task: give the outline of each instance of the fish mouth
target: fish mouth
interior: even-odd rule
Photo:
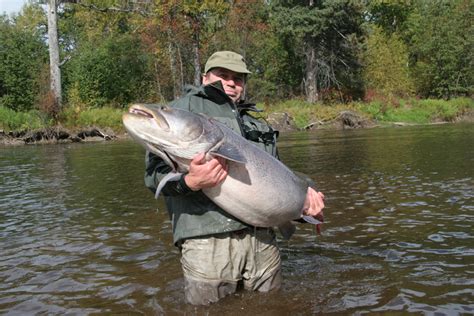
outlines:
[[[152,120],[163,130],[168,131],[170,128],[169,124],[163,112],[168,110],[169,108],[165,106],[158,106],[156,107],[143,104],[134,104],[128,109],[128,114],[133,116],[139,119],[143,119]]]
[[[152,112],[150,110],[143,106],[139,105],[132,105],[129,110],[128,112],[131,114],[148,118],[154,118],[154,116]]]
[[[130,108],[129,113],[132,114],[140,116],[143,116],[147,118],[153,118],[153,115],[150,113],[144,110],[137,108]]]

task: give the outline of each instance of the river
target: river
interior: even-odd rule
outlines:
[[[195,307],[184,304],[183,283],[178,250],[172,245],[171,228],[162,198],[157,201],[143,185],[144,151],[132,141],[77,144],[0,147],[0,313],[8,315],[162,314],[253,315],[372,314],[474,314],[474,124],[443,125],[337,131],[295,132],[282,135],[279,144],[281,160],[293,169],[309,174],[326,196],[325,223],[320,237],[311,225],[301,225],[290,242],[280,241],[284,280],[281,290],[265,294],[242,291],[208,307]]]

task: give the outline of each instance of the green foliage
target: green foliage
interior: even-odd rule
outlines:
[[[108,104],[112,104],[122,106],[133,101],[144,101],[150,97],[152,90],[147,89],[149,80],[147,75],[148,63],[147,55],[140,50],[140,42],[135,38],[130,35],[120,35],[108,38],[101,43],[84,43],[73,60],[68,65],[68,74],[69,88],[74,87],[77,91],[80,101],[87,106],[97,107],[101,107]]]
[[[268,104],[257,103],[257,108],[265,109],[265,113],[280,112],[287,112],[291,118],[292,117],[297,127],[302,128],[311,123],[318,122],[323,122],[330,121],[336,118],[341,111],[356,109],[350,104],[335,104],[330,106],[322,104],[313,104],[300,99],[292,99],[284,101]]]
[[[379,27],[388,34],[404,32],[406,26],[406,22],[410,15],[413,9],[413,1],[409,0],[374,0],[370,1],[367,1],[366,19],[370,21],[373,24]]]
[[[62,120],[66,126],[71,127],[98,126],[96,127],[109,127],[115,130],[123,130],[122,120],[123,110],[106,106],[100,108],[94,108],[84,109],[78,112],[77,109],[72,107],[68,107],[63,111],[63,115]]]
[[[251,100],[277,99],[292,95],[292,90],[288,87],[298,86],[301,81],[300,69],[302,64],[295,58],[291,57],[289,51],[284,48],[282,43],[269,25],[269,13],[268,6],[263,2],[236,2],[231,6],[225,21],[226,28],[220,28],[213,36],[205,49],[205,57],[219,50],[232,50],[244,55],[248,66],[253,72],[248,78],[246,99]]]
[[[51,125],[51,121],[45,121],[44,117],[41,113],[36,110],[32,110],[27,112],[17,112],[11,109],[4,106],[0,106],[0,129],[8,131],[13,130],[28,130],[40,128]]]
[[[308,124],[311,120],[311,118],[316,116],[316,112],[318,108],[312,104],[300,99],[293,99],[273,104],[265,110],[268,112],[285,112],[289,114],[293,118],[295,123],[298,128],[301,128]]]
[[[383,95],[394,96],[402,96],[411,94],[414,90],[412,81],[410,77],[408,65],[408,55],[406,46],[395,33],[389,34],[384,33],[380,27],[372,27],[366,43],[367,47],[363,55],[364,66],[365,65],[363,74],[367,88]]]
[[[410,16],[407,37],[409,39],[411,60],[418,93],[423,97],[450,98],[457,96],[470,95],[474,92],[474,73],[473,69],[474,63],[474,26],[472,22],[474,18],[474,2],[467,0],[458,0],[454,1],[423,1],[418,4],[414,13]]]
[[[40,91],[39,79],[42,68],[47,59],[47,49],[41,38],[41,34],[35,33],[30,30],[18,27],[5,16],[0,16],[0,106],[4,106],[14,110],[23,111],[33,110]]]
[[[360,96],[361,83],[360,70],[360,64],[358,60],[359,41],[358,37],[362,35],[362,7],[354,1],[336,0],[338,1],[314,1],[313,7],[305,1],[273,1],[271,7],[271,24],[281,43],[281,47],[288,52],[290,59],[288,64],[298,67],[293,69],[297,74],[290,74],[291,77],[297,76],[300,80],[295,84],[299,85],[306,79],[306,75],[311,71],[315,74],[318,91],[334,89],[350,91],[356,97]],[[315,60],[310,62],[310,50],[315,51]],[[283,77],[289,72],[282,73]]]
[[[398,107],[394,107],[388,104],[378,101],[371,102],[367,104],[358,104],[356,108],[360,111],[366,113],[373,119],[384,122],[404,122],[421,124],[439,121],[453,121],[458,117],[470,110],[474,110],[474,100],[467,98],[458,98],[449,100],[438,100],[430,99],[420,100],[412,99],[399,101],[400,105]]]
[[[359,102],[334,104],[330,106],[322,104],[311,104],[300,99],[294,99],[273,103],[258,103],[257,107],[265,110],[264,113],[282,112],[286,112],[293,118],[295,123],[298,128],[302,128],[311,123],[318,122],[329,122],[333,120],[343,111],[352,111],[357,113],[361,116],[383,123],[404,122],[404,123],[423,124],[442,121],[454,121],[460,116],[470,111],[474,111],[474,100],[467,98],[457,98],[449,100],[437,100],[427,99],[423,100],[411,99],[400,99],[396,102],[400,105],[396,108],[391,104],[379,100],[371,102]]]
[[[304,65],[304,60],[298,56],[294,46],[290,42],[278,37],[272,29],[268,29],[261,33],[259,39],[253,49],[250,49],[248,54],[251,68],[254,72],[249,78],[248,91],[252,100],[277,99],[292,97],[301,93],[301,87]]]

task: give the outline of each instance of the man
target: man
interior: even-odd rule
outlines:
[[[194,157],[187,172],[179,181],[168,182],[162,190],[172,222],[174,242],[181,250],[181,262],[184,274],[186,302],[196,305],[206,305],[236,291],[237,287],[265,292],[279,288],[281,283],[281,262],[274,231],[270,228],[251,227],[225,212],[202,193],[201,189],[218,185],[227,177],[227,165],[225,159],[217,157],[206,162],[204,152]],[[214,117],[264,150],[276,157],[276,141],[277,133],[268,124],[251,116],[250,112],[258,110],[253,106],[240,101],[244,92],[246,76],[250,73],[242,56],[231,51],[221,51],[213,54],[206,63],[202,86],[189,88],[186,95],[174,102],[172,106]],[[162,159],[147,152],[145,183],[154,193],[159,182],[171,169]],[[324,205],[322,194],[309,188],[305,204],[305,215],[321,216]]]

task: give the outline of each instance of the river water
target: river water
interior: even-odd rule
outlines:
[[[388,314],[393,315],[412,313],[439,315],[474,314],[474,124],[335,131],[300,132],[281,135],[280,154],[283,161],[293,169],[310,175],[327,197],[326,220],[320,237],[311,225],[301,225],[290,242],[280,241],[283,263],[284,282],[280,291],[264,294],[241,291],[209,307],[193,307],[184,304],[183,284],[178,251],[172,244],[170,223],[162,200],[156,201],[143,184],[144,151],[132,141],[78,144],[8,147],[0,147],[0,313],[11,315],[105,314],[234,315]]]

